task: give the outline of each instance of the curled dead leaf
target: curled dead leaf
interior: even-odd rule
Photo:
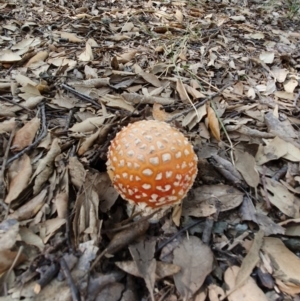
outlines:
[[[20,130],[18,130],[13,140],[11,150],[14,151],[20,151],[31,144],[39,128],[40,124],[40,119],[36,117],[35,117],[24,125]]]
[[[208,125],[214,137],[217,141],[219,141],[221,140],[220,135],[220,130],[218,118],[217,118],[214,110],[209,106],[207,106],[207,111]]]

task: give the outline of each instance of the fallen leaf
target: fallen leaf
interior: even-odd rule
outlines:
[[[16,219],[20,221],[29,219],[36,215],[39,210],[40,210],[44,203],[45,198],[47,193],[47,189],[44,189],[36,196],[27,202],[27,203],[20,207],[11,214],[10,213],[9,218],[14,219]]]
[[[40,161],[36,170],[31,178],[30,182],[34,182],[34,188],[33,186],[34,194],[35,194],[39,193],[44,183],[48,180],[50,175],[52,174],[54,166],[54,161],[57,155],[61,154],[61,148],[60,148],[58,143],[58,139],[57,138],[53,140],[51,147],[46,156],[42,159]]]
[[[40,51],[27,62],[26,67],[29,67],[34,64],[38,62],[43,61],[48,57],[48,52],[46,51]]]
[[[298,81],[295,79],[290,79],[283,84],[284,88],[284,90],[288,93],[293,93],[295,88],[298,86]]]
[[[252,272],[256,265],[259,261],[260,260],[259,253],[263,243],[264,233],[264,232],[260,230],[255,236],[251,247],[248,253],[244,259],[243,258],[242,264],[237,274],[235,282],[235,287],[231,288],[229,292],[233,291],[239,288],[245,284],[249,278]]]
[[[152,115],[155,120],[164,121],[168,120],[171,117],[169,113],[166,113],[161,104],[155,103],[153,105]]]
[[[219,210],[224,211],[230,210],[237,207],[242,203],[243,199],[243,193],[236,189],[230,186],[224,185],[202,185],[201,187],[195,188],[193,192],[193,196],[183,202],[183,209],[182,216],[206,217],[211,215],[215,213]]]
[[[129,246],[130,252],[135,262],[140,275],[144,278],[146,285],[151,296],[152,301],[156,300],[153,293],[155,281],[156,261],[154,257],[155,250],[155,246],[156,242],[154,241],[148,241],[142,240],[142,241],[133,245]]]
[[[88,132],[92,131],[96,129],[103,124],[106,118],[107,117],[101,116],[99,117],[94,117],[88,118],[85,120],[79,123],[73,125],[69,130],[73,132],[80,132],[85,133],[83,132]]]
[[[5,203],[10,203],[17,198],[28,185],[32,172],[32,168],[31,161],[28,155],[24,154],[23,156],[12,163],[8,170],[9,186],[8,193],[5,199]]]
[[[268,299],[265,295],[263,291],[259,288],[253,278],[249,277],[244,284],[239,287],[234,291],[227,297],[229,301],[268,301]],[[235,286],[236,288],[236,283],[238,280],[239,267],[235,266],[231,266],[225,271],[224,275],[224,279],[226,283],[229,288],[229,292],[234,289]]]
[[[274,52],[262,52],[259,57],[261,61],[262,61],[267,64],[272,64],[274,60],[275,55]]]
[[[236,159],[236,165],[235,165],[237,169],[242,175],[244,179],[248,185],[254,188],[259,184],[260,180],[259,174],[256,168],[256,163],[255,159],[252,155],[247,152],[244,151],[244,152],[236,150],[234,153],[235,153]]]
[[[213,267],[213,254],[208,246],[203,243],[200,239],[194,236],[190,236],[189,238],[184,238],[180,245],[174,251],[174,256],[173,263],[181,267],[181,271],[174,275],[174,279],[177,290],[179,291],[184,300],[187,300],[193,296],[195,292],[200,289],[207,275],[212,271]]]
[[[268,178],[266,178],[266,188],[268,191],[268,198],[273,205],[277,207],[280,211],[290,217],[296,218],[299,217],[299,206],[300,202],[299,202],[298,198],[288,191],[288,190],[285,186],[278,182],[272,179]],[[262,190],[262,194],[265,195],[263,191]]]
[[[209,106],[207,106],[207,111],[208,125],[214,137],[217,141],[219,141],[221,140],[220,135],[220,130],[218,118],[217,118],[214,110]]]
[[[32,143],[35,136],[40,126],[40,119],[36,117],[26,123],[21,129],[17,131],[13,140],[11,148],[14,151],[20,151]]]
[[[95,58],[94,57],[91,45],[87,42],[86,45],[85,50],[80,54],[78,58],[80,61],[87,62],[91,61]]]
[[[287,248],[280,239],[268,237],[264,239],[263,249],[262,247],[263,252],[269,256],[273,271],[272,275],[275,279],[277,284],[282,291],[288,294],[295,295],[300,293],[300,279],[299,275],[300,263],[300,259]]]

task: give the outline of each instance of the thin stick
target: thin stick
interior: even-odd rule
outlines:
[[[155,252],[155,256],[168,244],[174,240],[179,234],[188,230],[192,228],[198,224],[204,220],[202,220],[200,219],[195,222],[181,229],[175,234],[162,244],[157,248]]]
[[[18,103],[17,103],[14,101],[2,96],[0,96],[0,100],[7,102],[20,107],[21,108],[27,111],[32,114],[33,112],[33,111],[22,105]]]
[[[16,256],[14,259],[13,263],[12,264],[7,272],[4,277],[3,281],[3,285],[4,289],[6,292],[7,294],[7,280],[11,272],[14,268],[17,263],[18,260],[21,255],[22,252],[24,248],[25,247],[21,246],[20,247]]]
[[[171,117],[170,119],[166,120],[166,122],[170,122],[194,110],[194,107],[196,108],[198,108],[205,104],[208,101],[219,95],[226,89],[232,85],[232,83],[230,83],[221,88],[218,92],[213,94],[209,96],[203,100],[193,105],[195,106],[191,108],[189,108],[183,111],[182,112]]]
[[[61,258],[59,262],[60,262],[60,266],[64,273],[66,279],[71,291],[72,299],[74,301],[80,301],[81,299],[80,293],[77,286],[75,284],[71,274],[68,266],[64,258]]]
[[[0,179],[0,188],[3,184],[4,187],[4,178],[5,168],[9,152],[10,147],[12,142],[12,140],[15,134],[16,129],[15,126],[12,130],[7,146],[5,152],[2,164]],[[0,204],[0,205],[4,207],[6,211],[6,215],[8,214],[9,208],[1,199]],[[5,199],[5,189],[3,189],[3,199]]]
[[[100,104],[98,103],[93,99],[77,91],[69,86],[65,85],[67,84],[62,84],[62,88],[63,88],[68,91],[74,94],[75,95],[76,95],[83,100],[84,100],[91,103],[92,104],[99,108],[102,108]]]

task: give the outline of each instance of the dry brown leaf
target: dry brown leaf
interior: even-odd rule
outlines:
[[[267,52],[263,52],[259,55],[259,59],[262,61],[267,64],[272,64],[274,60],[275,54],[274,52],[269,51]]]
[[[93,79],[98,78],[97,72],[96,69],[89,67],[91,66],[85,65],[84,70],[85,76],[89,81],[89,79]]]
[[[156,261],[156,263],[155,280],[159,280],[174,275],[180,271],[180,267],[176,265],[164,262],[158,261]],[[133,261],[124,261],[120,262],[115,262],[116,265],[121,269],[130,274],[134,276],[143,278],[144,276],[140,274],[140,273],[135,262]]]
[[[233,90],[234,93],[239,95],[243,95],[244,90],[244,86],[242,82],[241,83],[240,81],[236,83]]]
[[[288,294],[295,295],[300,293],[300,278],[299,274],[300,264],[300,259],[288,249],[280,239],[276,238],[268,238],[270,237],[264,239],[263,249],[264,253],[270,257],[270,262],[272,266],[273,271],[273,275],[272,275],[275,279],[277,284],[282,291]]]
[[[27,62],[26,67],[29,67],[34,64],[38,62],[43,61],[48,57],[48,52],[46,51],[40,51]]]
[[[0,273],[1,275],[11,267],[16,258],[17,258],[18,252],[16,252],[8,250],[1,250],[0,253]],[[20,255],[17,260],[15,266],[17,266],[21,263],[25,261],[26,259],[25,255],[21,254]]]
[[[46,244],[48,241],[56,232],[58,230],[66,223],[66,219],[56,217],[58,218],[49,219],[40,225],[40,235],[44,244]]]
[[[27,122],[20,130],[18,130],[13,140],[11,148],[12,151],[20,151],[32,143],[35,136],[40,126],[40,119],[36,117]]]
[[[86,45],[85,50],[80,54],[78,58],[80,60],[78,61],[88,62],[93,60],[94,58],[94,57],[91,45],[87,42]]]
[[[207,113],[208,125],[212,133],[212,134],[217,141],[219,141],[221,140],[220,135],[220,130],[218,118],[217,118],[215,113],[213,109],[209,106],[207,106]]]
[[[135,104],[151,104],[158,103],[164,105],[169,105],[174,104],[175,100],[171,98],[158,97],[152,96],[145,96],[135,93],[122,93],[122,96],[127,102]]]
[[[100,206],[100,210],[103,212],[108,212],[112,206],[113,206],[119,195],[117,191],[113,188],[111,181],[107,173],[108,172],[101,172],[94,170],[93,171],[89,171],[86,176],[86,182],[89,183],[93,183],[93,188],[97,193],[99,197],[101,200]]]
[[[192,103],[189,97],[184,85],[180,79],[178,79],[176,85],[176,89],[179,95],[181,100],[185,103],[187,104],[191,104]]]
[[[175,16],[179,23],[180,21],[180,23],[183,22],[183,15],[181,11],[180,10],[176,10]]]
[[[199,91],[194,88],[190,86],[185,84],[184,86],[186,89],[187,93],[191,95],[193,98],[194,99],[205,98],[205,95]]]
[[[35,86],[38,84],[36,83],[29,78],[19,73],[19,74],[16,75],[15,80],[23,87],[27,86],[28,85]]]
[[[129,246],[129,249],[135,263],[140,274],[144,279],[152,300],[153,301],[155,300],[153,292],[155,283],[156,261],[154,257],[155,249],[155,245],[156,243],[154,239],[153,241],[142,241],[133,245]]]
[[[14,117],[8,120],[2,121],[0,124],[0,134],[6,133],[7,132],[9,133],[16,127],[17,123]]]
[[[195,110],[197,111],[193,110],[186,115],[182,121],[182,126],[188,126],[189,130],[193,129],[202,119],[207,113],[206,105],[205,104],[201,106]]]
[[[288,81],[283,84],[284,88],[284,90],[288,93],[293,93],[295,89],[298,85],[298,81],[295,79],[289,79]]]
[[[61,154],[61,150],[58,143],[58,139],[57,138],[53,140],[51,147],[46,156],[42,159],[40,161],[36,170],[31,179],[31,182],[34,182],[34,188],[33,186],[34,195],[38,193],[41,189],[43,185],[49,178],[53,171],[54,167],[54,161],[57,155]]]
[[[170,119],[170,114],[165,112],[162,105],[157,103],[154,103],[153,106],[152,115],[155,120],[164,121]]]
[[[45,246],[43,243],[41,238],[37,234],[33,233],[33,231],[26,227],[21,227],[19,233],[22,240],[23,241],[28,245],[32,245],[37,247],[41,251],[43,251]]]
[[[81,156],[88,150],[89,150],[94,143],[95,141],[98,137],[101,131],[101,129],[98,129],[97,131],[86,138],[84,140],[81,144],[77,152],[79,156]]]
[[[0,62],[7,63],[11,63],[20,61],[22,58],[21,56],[16,53],[11,51],[12,50],[2,50],[0,53]]]
[[[40,92],[38,89],[38,85],[36,85],[34,86],[29,84],[19,89],[24,93],[19,93],[19,97],[25,100],[25,104],[24,102],[23,105],[29,108],[35,108],[44,98],[40,93]]]
[[[181,267],[181,271],[174,275],[174,279],[177,290],[179,291],[184,300],[188,300],[192,297],[195,292],[199,290],[203,283],[207,275],[212,271],[213,265],[213,254],[209,247],[203,243],[200,239],[194,236],[190,236],[189,238],[185,238],[179,246],[174,251],[174,256],[173,263]]]
[[[79,123],[74,124],[69,130],[73,132],[79,132],[83,133],[93,131],[102,125],[103,125],[104,122],[106,118],[111,117],[109,116],[105,116],[107,117],[101,116],[99,117],[94,117],[88,118],[85,120]]]
[[[263,291],[259,288],[254,280],[250,277],[249,277],[243,285],[234,291],[227,297],[229,301],[268,301],[268,299],[265,295]],[[237,276],[239,272],[239,268],[236,266],[232,266],[227,269],[224,275],[224,279],[229,288],[230,291],[236,287],[236,282],[238,281],[238,277]]]
[[[275,138],[267,143],[268,144],[264,146],[260,144],[255,158],[258,165],[262,165],[272,160],[276,160],[282,157],[286,154],[287,154],[287,149],[286,144],[283,140],[278,137],[275,137]]]
[[[236,159],[235,165],[237,169],[242,175],[244,179],[248,185],[254,188],[259,184],[260,180],[259,174],[256,168],[256,163],[255,159],[252,155],[247,152],[244,151],[244,152],[236,150],[234,153],[235,153]]]
[[[259,253],[263,243],[264,233],[264,232],[260,230],[255,236],[254,239],[253,243],[248,253],[244,259],[243,259],[241,267],[238,272],[237,275],[235,283],[235,287],[231,289],[229,293],[239,288],[246,283],[250,276],[257,263],[258,263],[260,259],[259,257]]]
[[[69,159],[69,163],[68,168],[70,176],[71,183],[79,190],[81,188],[85,181],[86,176],[86,172],[84,167],[77,157],[70,157]]]
[[[57,216],[60,218],[67,218],[68,210],[68,202],[69,196],[67,192],[61,192],[57,194],[53,200],[53,202],[55,205],[57,212]]]
[[[281,121],[275,116],[273,112],[268,112],[268,113],[264,115],[264,119],[267,126],[269,132],[277,136],[286,141],[290,142],[294,141],[290,139],[294,139],[297,138],[297,134],[294,129],[289,120],[287,119],[283,121]]]
[[[76,34],[75,34],[68,32],[60,32],[61,37],[62,39],[66,39],[70,42],[75,43],[80,43],[84,41],[82,39],[77,37]]]
[[[127,63],[133,59],[138,51],[137,50],[133,50],[122,54],[117,57],[119,63]],[[124,38],[126,39],[129,37]]]
[[[19,222],[14,219],[7,219],[0,224],[1,229],[0,234],[0,251],[12,249],[15,245],[16,242],[19,238]]]
[[[122,96],[123,95],[113,95],[107,94],[101,97],[100,96],[100,100],[109,107],[117,108],[127,110],[125,111],[134,112],[135,110],[135,108],[131,105],[126,102]]]
[[[243,199],[243,193],[236,189],[231,186],[223,185],[202,185],[202,186],[193,190],[193,196],[183,202],[183,210],[182,215],[185,216],[206,217],[211,215],[215,213],[219,210],[224,211],[230,210],[237,207],[242,203]]]
[[[220,299],[225,297],[225,293],[223,289],[215,284],[210,284],[208,287],[208,292],[209,300],[212,301],[219,301]]]
[[[280,183],[270,178],[266,178],[266,188],[268,191],[268,198],[273,205],[277,207],[280,211],[290,217],[297,218],[299,217],[299,206],[300,202],[299,200],[294,194],[290,193],[286,187]],[[265,193],[262,189],[262,194],[265,195]]]
[[[273,73],[275,77],[278,82],[283,83],[286,79],[287,76],[289,72],[287,69],[282,69],[277,67],[273,67],[275,68],[272,68],[272,73]]]
[[[156,87],[161,87],[162,84],[161,83],[157,76],[153,74],[149,73],[146,72],[142,70],[142,69],[139,65],[135,64],[134,67],[136,74],[137,74],[143,78],[146,81]]]
[[[22,157],[13,162],[9,168],[8,172],[9,182],[9,186],[8,193],[5,199],[5,203],[10,203],[17,198],[20,194],[28,185],[32,172],[32,168],[31,161],[28,155],[24,154]]]
[[[16,210],[11,214],[10,213],[9,218],[14,219],[12,218],[19,220],[19,221],[26,220],[35,216],[44,204],[44,201],[47,193],[47,189],[44,189],[36,196],[30,200],[25,204]]]

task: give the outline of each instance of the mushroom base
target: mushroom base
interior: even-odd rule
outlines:
[[[129,201],[126,206],[126,211],[129,217],[136,213],[140,213],[140,215],[136,216],[133,220],[137,220],[143,217],[147,216],[151,214],[155,211],[159,211],[158,212],[153,215],[149,220],[150,223],[157,223],[162,217],[176,205],[178,204],[178,203],[170,205],[160,207],[152,208],[148,206],[144,203],[139,203],[137,204]]]

